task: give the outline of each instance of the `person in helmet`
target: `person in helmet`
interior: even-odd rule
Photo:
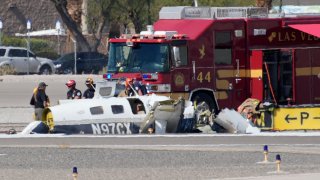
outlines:
[[[67,93],[67,99],[81,99],[82,95],[81,91],[77,89],[76,88],[76,84],[75,80],[69,80],[66,84],[66,85],[68,88],[69,89]]]
[[[141,85],[139,81],[137,79],[127,78],[125,82],[125,90],[121,91],[118,96],[119,97],[133,96],[137,95],[142,96],[145,94],[142,91]]]
[[[133,86],[135,90],[138,94],[140,96],[142,96],[148,93],[146,87],[142,82],[142,79],[140,78],[136,78],[135,80],[134,78],[133,85]]]
[[[133,79],[131,78],[127,78],[125,82],[125,89],[120,92],[118,96],[118,97],[122,97],[133,96],[135,95],[135,93],[133,89],[134,88],[133,85]]]
[[[88,99],[92,99],[94,96],[95,90],[95,86],[94,82],[92,78],[87,78],[85,82],[85,83],[87,87],[87,88],[84,92],[83,94],[83,98]]]

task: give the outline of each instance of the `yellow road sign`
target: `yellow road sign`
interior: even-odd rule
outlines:
[[[274,112],[274,130],[306,130],[304,129],[313,130],[320,130],[320,107],[290,107],[282,108],[284,107],[280,108],[276,108]]]

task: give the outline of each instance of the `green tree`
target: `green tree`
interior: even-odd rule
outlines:
[[[272,7],[272,2],[273,4],[272,0],[256,0],[256,6],[261,7],[266,7],[270,10]]]
[[[119,0],[118,2],[117,0],[117,5],[119,8],[120,12],[125,18],[124,17],[125,22],[124,23],[128,24],[128,20],[133,23],[135,30],[137,33],[141,32],[141,31],[146,24],[148,20],[148,9],[152,8],[151,7],[152,0],[133,0],[135,1],[129,0]],[[151,17],[149,20],[151,21]]]
[[[81,50],[91,50],[96,51],[101,42],[102,37],[104,32],[110,32],[111,35],[110,29],[117,29],[117,36],[120,32],[120,27],[124,27],[125,29],[129,29],[129,27],[133,27],[136,33],[140,33],[147,24],[153,24],[158,18],[160,9],[164,6],[194,6],[194,0],[84,0],[88,2],[88,9],[87,13],[83,12],[86,17],[88,25],[88,31],[94,41],[90,43],[89,42],[82,33],[81,27],[76,23],[68,13],[67,8],[67,0],[49,0],[54,3],[54,4],[64,23],[73,36],[75,37]],[[257,0],[198,0],[198,6],[250,6],[257,5]],[[268,2],[273,0],[264,0]]]
[[[108,32],[110,28],[110,22],[115,11],[120,10],[113,5],[119,0],[82,0],[87,2],[88,6],[88,10],[84,12],[80,12],[86,17],[86,19],[88,26],[88,31],[90,39],[86,38],[83,33],[79,23],[75,22],[75,21],[68,12],[67,8],[68,0],[50,0],[55,6],[57,11],[70,32],[76,40],[79,47],[81,51],[97,51],[98,46],[100,45],[103,34],[106,30]]]
[[[114,5],[116,2],[116,0],[88,0],[88,8],[87,21],[90,28],[89,27],[89,32],[93,35],[95,42],[93,45],[93,50],[97,50],[98,46],[100,45],[103,33],[103,31],[109,31],[110,23],[113,9],[115,8]]]
[[[87,40],[83,35],[81,29],[78,24],[74,21],[68,12],[67,7],[67,0],[49,0],[54,3],[56,9],[60,16],[61,16],[62,20],[67,27],[70,32],[75,38],[79,48],[80,46],[80,50],[85,51],[91,51],[91,48]]]

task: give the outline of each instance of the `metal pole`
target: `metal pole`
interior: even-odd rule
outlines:
[[[194,0],[194,7],[198,7],[198,1],[196,0]]]
[[[60,40],[60,34],[61,28],[61,24],[59,20],[57,20],[56,23],[56,27],[55,27],[57,31],[58,43],[58,54],[61,55]]]
[[[30,35],[29,31],[31,28],[31,22],[29,19],[27,22],[27,34],[28,38],[27,45],[27,73],[29,76],[29,72],[30,66],[29,61],[30,59],[29,58],[30,44]]]
[[[3,24],[1,20],[0,21],[0,46],[2,46],[2,32]]]
[[[29,61],[29,57],[30,45],[30,41],[29,28],[27,34],[28,35],[27,46],[27,75],[29,75],[29,70],[30,66]]]
[[[71,37],[70,37],[74,44],[74,74],[77,74],[77,70],[76,72],[77,68],[77,46],[76,42],[77,44],[76,40]]]
[[[60,42],[60,29],[58,29],[58,53],[61,57],[61,53]]]
[[[76,43],[78,42],[74,41],[74,61],[75,59],[74,64],[74,73],[76,76],[77,72],[77,44]]]

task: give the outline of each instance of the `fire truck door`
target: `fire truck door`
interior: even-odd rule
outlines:
[[[240,58],[239,55],[239,51],[237,54],[237,50],[233,50],[234,56],[236,56],[237,57],[233,57],[233,64],[234,64],[233,68],[233,72],[232,87],[230,87],[232,98],[233,105],[234,107],[238,107],[242,102],[244,102],[247,97],[246,79],[246,75],[245,62],[244,64],[245,59],[241,56]]]
[[[246,83],[245,72],[245,49],[240,47],[245,47],[245,40],[240,41],[241,37],[237,38],[233,37],[234,31],[215,31],[215,41],[214,58],[215,66],[216,82],[216,86],[220,108],[228,107],[231,108],[237,108],[247,97]]]
[[[232,108],[236,108],[247,98],[246,89],[245,84],[246,86],[245,71],[244,65],[241,65],[241,60],[239,59],[234,59],[234,65],[230,63],[230,65],[220,65],[216,63],[215,65],[216,79],[216,86],[220,107],[221,108],[227,107]],[[217,53],[217,48],[216,51]]]
[[[295,80],[296,78],[295,87],[295,97],[294,99],[296,104],[319,104],[320,102],[320,63],[319,59],[320,55],[320,48],[307,48],[303,49],[296,49],[294,54],[295,60]]]
[[[320,57],[320,49],[314,49],[312,58],[313,57],[312,61],[313,67],[312,66],[313,78],[313,82],[312,84],[314,88],[313,93],[313,98],[314,96],[313,103],[316,104],[320,104],[320,71],[320,62],[318,58]]]
[[[250,59],[248,69],[248,75],[250,87],[249,95],[252,99],[253,98],[257,99],[261,101],[263,100],[263,83],[262,79],[263,59],[263,54],[262,50],[252,50],[250,53]]]
[[[172,88],[171,86],[173,92],[179,92],[184,94],[184,93],[189,91],[190,77],[190,73],[189,69],[187,65],[187,49],[186,44],[176,44],[178,45],[173,45],[173,49],[172,50],[174,53],[175,60],[173,60],[173,67],[176,67],[171,69],[171,78],[173,83],[171,84]]]

